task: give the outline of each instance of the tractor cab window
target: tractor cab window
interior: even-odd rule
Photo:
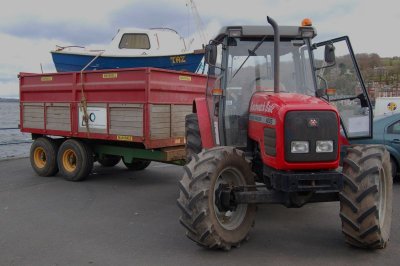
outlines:
[[[247,144],[247,134],[248,110],[252,95],[257,92],[268,92],[273,93],[274,89],[274,71],[273,67],[274,57],[274,47],[273,40],[268,38],[253,52],[254,47],[259,43],[261,39],[245,38],[235,38],[229,42],[226,74],[226,78],[224,123],[226,135],[225,136],[226,145],[241,146],[245,147]],[[311,64],[307,46],[303,40],[288,40],[280,42],[280,92],[285,93],[298,93],[311,95],[315,95]]]
[[[345,132],[348,138],[370,137],[372,134],[372,116],[371,105],[364,85],[361,76],[356,60],[349,41],[347,37],[343,37],[337,39],[321,43],[315,45],[314,56],[314,61],[317,79],[318,93],[322,98],[324,98],[337,108],[341,116],[342,128]],[[326,61],[327,48],[334,51],[332,54],[331,62]]]

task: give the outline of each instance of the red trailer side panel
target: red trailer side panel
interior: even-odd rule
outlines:
[[[21,132],[70,137],[137,142],[143,143],[147,149],[184,145],[184,119],[187,114],[191,113],[193,100],[198,97],[204,97],[205,91],[206,77],[202,75],[151,68],[138,68],[134,69],[124,69],[86,72],[82,73],[62,73],[36,74],[20,73],[20,88]],[[88,127],[83,118],[85,111],[89,117]]]

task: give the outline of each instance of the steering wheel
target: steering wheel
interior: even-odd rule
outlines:
[[[257,91],[274,91],[274,89],[273,80],[270,88],[270,86],[261,87],[260,85],[259,88],[257,88],[256,83],[261,80],[265,80],[268,81],[270,80],[269,77],[265,76],[261,76],[256,78],[250,83],[249,87],[249,91],[250,89],[253,93]]]

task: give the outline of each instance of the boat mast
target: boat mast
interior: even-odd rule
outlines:
[[[195,21],[197,32],[198,33],[203,44],[206,44],[208,40],[207,36],[204,30],[204,24],[199,14],[198,10],[194,1],[192,0],[190,0],[188,1]]]

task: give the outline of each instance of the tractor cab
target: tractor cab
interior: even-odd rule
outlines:
[[[284,99],[291,98],[292,107],[284,104],[287,108],[292,108],[296,98],[306,101],[301,95],[318,98],[333,105],[340,112],[342,133],[349,138],[371,137],[372,127],[372,109],[349,41],[347,37],[335,39],[321,43],[313,44],[312,40],[317,34],[315,29],[310,25],[310,21],[303,21],[303,26],[281,26],[277,29],[279,37],[275,36],[277,32],[270,26],[230,26],[222,28],[216,38],[210,42],[206,49],[206,60],[209,65],[209,80],[207,88],[207,95],[210,118],[213,123],[214,142],[219,145],[230,145],[243,148],[248,146],[248,122],[254,119],[264,119],[250,114],[252,110],[266,109],[266,115],[278,103],[268,102],[268,95],[276,93],[287,94]],[[260,96],[267,101],[263,103],[259,101]]]

